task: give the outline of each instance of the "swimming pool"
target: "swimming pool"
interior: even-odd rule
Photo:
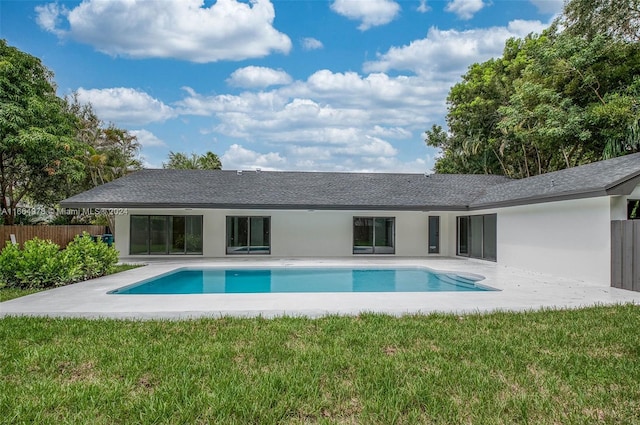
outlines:
[[[134,295],[165,294],[236,293],[286,293],[317,292],[396,292],[491,291],[496,289],[478,284],[480,277],[462,276],[449,273],[437,273],[425,268],[305,268],[290,268],[248,269],[182,268],[163,275],[114,290],[109,294],[130,294]]]

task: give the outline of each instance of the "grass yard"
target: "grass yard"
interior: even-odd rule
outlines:
[[[574,310],[461,316],[441,315],[394,317],[372,314],[350,317],[255,319],[222,318],[187,321],[136,321],[24,318],[11,317],[0,320],[0,378],[0,418],[9,423],[133,423],[300,424],[304,423],[411,424],[496,424],[529,423],[533,424],[640,423],[640,306],[625,305]]]
[[[31,288],[26,289],[16,288],[10,288],[0,287],[0,302],[9,300],[45,290],[52,288],[39,289]],[[112,274],[128,270],[137,268],[143,266],[139,264],[128,264],[118,264],[114,266],[114,270],[109,274]]]

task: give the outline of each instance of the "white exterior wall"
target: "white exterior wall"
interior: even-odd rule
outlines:
[[[552,202],[469,212],[330,211],[322,210],[255,210],[171,209],[154,210],[146,209],[129,209],[129,214],[203,215],[203,255],[193,257],[232,257],[226,254],[226,216],[271,216],[271,257],[353,257],[353,216],[395,217],[395,257],[456,256],[456,218],[463,215],[497,214],[497,264],[565,277],[610,284],[610,221],[626,219],[627,199],[640,199],[640,185],[628,196],[611,196]],[[116,216],[116,247],[125,259],[129,254],[129,215]],[[430,215],[440,216],[440,254],[428,254],[428,219]]]
[[[504,208],[488,212],[497,212],[497,255],[499,264],[560,276],[610,284],[610,246],[611,197],[604,197],[553,202]]]
[[[128,209],[129,215],[116,216],[116,247],[124,259],[129,254],[130,215],[203,215],[203,255],[198,257],[232,257],[226,254],[226,216],[271,216],[271,257],[338,257],[353,256],[353,216],[381,217],[395,217],[395,253],[390,255],[409,257],[417,257],[431,255],[448,255],[451,250],[450,239],[446,236],[450,231],[448,217],[441,213],[394,211],[337,211],[315,210],[254,210],[172,209]],[[440,215],[440,254],[428,254],[428,219],[429,215]],[[453,230],[455,234],[455,219]],[[356,256],[366,256],[361,253]]]
[[[640,200],[640,185],[639,183],[629,196],[616,196],[611,198],[611,208],[612,220],[627,220],[627,200]]]

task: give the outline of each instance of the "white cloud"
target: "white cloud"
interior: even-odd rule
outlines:
[[[264,88],[269,86],[290,84],[292,82],[292,78],[285,72],[281,70],[277,70],[270,68],[254,66],[250,66],[238,69],[232,73],[229,79],[227,79],[227,83],[232,86],[247,88]]]
[[[387,24],[396,18],[400,11],[400,5],[394,1],[390,0],[335,0],[331,5],[331,9],[335,12],[352,20],[357,20],[362,22],[358,27],[362,32],[372,27]]]
[[[370,134],[374,136],[396,139],[403,139],[411,137],[411,134],[412,133],[401,127],[382,127],[376,124],[371,131]]]
[[[343,155],[371,157],[395,157],[399,152],[388,142],[381,139],[368,136],[367,135],[361,143],[351,144],[341,148],[334,149],[332,153]]]
[[[301,41],[302,48],[307,51],[311,50],[315,50],[322,49],[324,46],[322,42],[316,39],[311,37],[306,37],[308,38],[303,38]]]
[[[408,70],[437,82],[449,85],[465,73],[469,65],[502,55],[505,41],[512,37],[523,37],[532,32],[540,32],[547,26],[539,21],[531,21],[517,20],[509,23],[508,27],[496,27],[481,29],[473,29],[464,31],[452,30],[440,30],[432,27],[425,38],[413,41],[408,45],[400,47],[393,47],[384,53],[378,54],[377,60],[364,63],[364,69],[368,72],[386,72],[393,69],[398,70]]]
[[[471,19],[474,15],[476,13],[482,9],[485,5],[483,0],[451,0],[447,5],[445,9],[447,12],[451,12],[457,15],[459,19],[467,20]]]
[[[432,172],[432,166],[434,162],[434,158],[428,156],[410,161],[403,161],[395,157],[382,156],[380,157],[372,157],[364,158],[361,167],[358,171],[363,172],[391,172],[414,173]]]
[[[425,13],[431,10],[431,9],[427,4],[427,0],[420,0],[420,3],[418,7],[417,6],[417,11],[422,12],[420,13]]]
[[[238,94],[204,95],[185,87],[185,97],[173,106],[183,114],[192,114],[211,118],[211,126],[207,129],[221,140],[228,140],[236,146],[227,150],[225,168],[234,164],[232,168],[295,169],[326,171],[382,171],[423,172],[433,167],[434,156],[428,156],[422,133],[434,123],[439,123],[446,112],[445,100],[450,87],[458,81],[470,64],[501,56],[505,41],[511,37],[522,37],[533,31],[540,31],[546,26],[538,21],[518,20],[506,26],[462,31],[431,29],[424,38],[379,54],[377,60],[364,64],[365,75],[354,72],[336,72],[326,69],[319,70],[302,80],[260,91],[248,90]],[[412,146],[411,151],[426,152],[418,160],[401,158],[402,145]],[[254,150],[245,148],[249,142]]]
[[[393,147],[374,147],[375,141],[364,157],[360,158],[362,154],[356,146],[334,149],[327,149],[319,147],[304,147],[292,146],[287,149],[285,156],[277,152],[260,153],[237,144],[231,145],[221,157],[224,169],[254,170],[259,168],[264,171],[276,170],[332,171],[365,172],[396,172],[421,173],[430,170],[429,164],[433,164],[435,158],[427,156],[408,161],[403,161],[397,158],[395,154],[389,155],[388,149],[395,152]]]
[[[540,13],[549,14],[559,14],[563,9],[564,4],[564,0],[530,0],[532,4],[534,4]]]
[[[515,37],[523,38],[524,37],[531,33],[540,33],[549,26],[539,21],[523,20],[513,20],[508,23],[507,29],[509,33],[514,34]]]
[[[36,21],[39,26],[45,30],[60,36],[64,36],[64,31],[57,28],[62,23],[62,17],[68,14],[68,10],[63,6],[61,6],[57,3],[50,3],[45,5],[34,7],[37,14]]]
[[[247,138],[253,137],[276,143],[347,143],[366,136],[396,139],[410,138],[413,130],[424,130],[428,120],[444,111],[443,99],[448,87],[434,85],[417,77],[390,77],[384,74],[372,74],[364,77],[354,73],[334,73],[324,69],[313,74],[305,81],[298,81],[290,85],[259,93],[247,92],[236,95],[203,96],[192,91],[176,105],[182,113],[216,117],[218,122],[214,130],[228,137]]]
[[[81,87],[77,91],[79,100],[83,103],[90,103],[93,107],[100,118],[105,121],[111,121],[120,124],[146,124],[152,122],[163,121],[175,116],[176,112],[170,107],[146,93],[130,88],[85,89]]]
[[[279,153],[273,152],[262,154],[245,148],[237,144],[233,144],[229,148],[221,157],[222,164],[224,169],[253,170],[259,168],[263,170],[279,170],[288,162]]]
[[[246,140],[267,150],[270,154],[260,154],[242,147],[242,143],[236,143],[226,152],[223,161],[225,168],[295,169],[337,171],[370,170],[371,164],[364,166],[362,160],[383,157],[395,160],[385,162],[389,168],[380,168],[375,171],[417,171],[424,171],[427,167],[422,163],[407,164],[397,159],[399,152],[393,143],[404,142],[424,146],[421,136],[428,123],[445,110],[444,99],[447,87],[437,88],[415,77],[391,77],[381,74],[361,76],[356,73],[339,73],[323,70],[313,74],[305,81],[297,81],[289,85],[258,93],[246,92],[236,95],[202,96],[189,89],[184,100],[177,105],[182,112],[216,117],[212,132],[227,138]],[[433,101],[434,92],[439,100]]]
[[[316,146],[300,146],[294,145],[288,147],[287,151],[289,155],[297,158],[296,162],[300,163],[300,162],[313,160],[318,161],[326,161],[331,159],[331,152],[324,147]]]
[[[131,130],[130,133],[135,136],[136,136],[137,140],[143,148],[167,147],[166,143],[151,132],[142,128],[141,130]]]
[[[263,57],[275,52],[288,53],[291,48],[291,41],[288,36],[276,30],[273,26],[275,12],[270,0],[252,0],[248,3],[232,0],[219,0],[207,8],[203,6],[203,0],[170,0],[156,1],[134,0],[86,0],[70,11],[52,4],[36,7],[37,21],[42,28],[64,38],[68,38],[94,46],[97,50],[113,56],[126,56],[136,58],[173,58],[202,63]],[[69,26],[64,30],[60,24],[64,20]]]

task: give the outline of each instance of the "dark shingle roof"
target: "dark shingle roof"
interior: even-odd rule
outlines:
[[[558,200],[629,193],[640,181],[640,153],[602,161],[518,180],[513,180],[490,188],[471,202],[471,208],[476,209],[495,206],[512,205],[517,205]]]
[[[511,180],[504,177],[488,175],[406,174],[299,172],[213,171],[187,170],[143,170],[69,198],[61,203],[64,208],[113,208],[118,207],[171,208],[308,209],[399,210],[475,210],[494,207],[544,202],[556,200],[629,193],[640,181],[640,153],[519,180]]]
[[[62,206],[71,208],[82,207],[172,207],[302,209],[396,209],[400,210],[443,209],[465,209],[471,199],[491,186],[509,180],[500,176],[474,175],[439,175],[407,174],[351,173],[243,171],[240,175],[235,171],[161,170],[140,171],[72,197],[62,202]]]

